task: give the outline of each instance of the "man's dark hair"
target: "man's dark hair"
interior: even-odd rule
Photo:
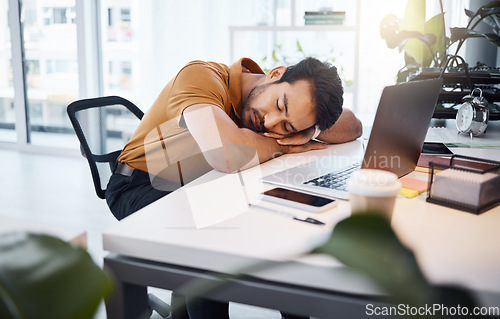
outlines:
[[[291,84],[300,80],[307,80],[312,87],[312,93],[313,103],[315,103],[317,123],[321,131],[325,130],[333,126],[340,116],[342,112],[343,98],[343,91],[342,82],[338,74],[336,67],[326,62],[322,62],[315,58],[309,57],[294,65],[289,67],[277,83],[287,82]]]

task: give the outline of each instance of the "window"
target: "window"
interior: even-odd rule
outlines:
[[[107,23],[108,27],[114,26],[113,25],[113,10],[112,8],[108,8],[107,10],[108,24]]]
[[[38,60],[26,60],[26,66],[29,74],[34,75],[40,75],[40,64]]]
[[[346,88],[345,105],[361,113],[374,114],[383,87],[394,83],[396,71],[404,65],[404,58],[397,50],[389,49],[378,33],[380,21],[388,12],[403,17],[406,1],[396,0],[357,0],[353,1],[325,0],[213,0],[168,1],[146,0],[0,0],[0,52],[0,142],[14,141],[18,143],[78,149],[79,146],[65,112],[66,106],[73,101],[82,97],[116,95],[129,99],[146,112],[162,89],[186,63],[197,59],[221,62],[229,65],[242,56],[252,58],[266,70],[281,62],[293,63],[303,57],[297,43],[305,54],[332,61],[340,71]],[[341,25],[312,25],[306,23],[305,12],[323,10],[346,11]],[[456,15],[454,9],[468,6],[469,0],[457,0],[458,5],[444,2],[448,26],[463,26],[465,21],[455,21],[458,16],[467,19],[462,10]],[[22,3],[22,22],[8,15],[8,5]],[[85,45],[79,52],[85,55],[100,51],[84,61],[83,74],[79,74],[77,45]],[[90,20],[83,22],[83,32],[77,35],[76,14]],[[23,38],[23,53],[17,41],[11,41],[11,31],[17,40]],[[434,10],[437,2],[428,0],[427,9]],[[84,32],[94,32],[93,25],[100,34],[98,38]],[[113,131],[122,131],[120,122],[116,121]],[[16,22],[23,23],[22,37],[18,33],[19,26]],[[273,51],[280,62],[273,61]],[[21,68],[21,55],[25,62]],[[90,91],[85,87],[95,85]],[[25,78],[20,70],[26,70]],[[84,15],[79,10],[89,11]]]
[[[0,141],[15,142],[17,139],[15,128],[15,112],[13,100],[14,99],[13,80],[12,58],[11,51],[10,31],[8,23],[8,0],[0,0],[0,16],[5,17],[0,20]]]
[[[25,23],[23,32],[26,64],[27,119],[28,140],[32,145],[55,146],[65,148],[79,148],[65,110],[68,104],[79,98],[79,91],[77,60],[77,49],[74,0],[50,1],[52,5],[60,3],[60,6],[44,6],[48,2],[43,0],[23,1],[23,12],[30,12],[30,23]],[[37,16],[43,17],[43,25],[36,25]]]
[[[134,25],[140,26],[141,21],[133,21],[133,15],[132,5],[136,10],[140,10],[142,15],[151,14],[145,11],[150,9],[151,1],[143,1],[139,4],[136,0],[121,1],[107,0],[101,0],[101,12],[107,14],[101,17],[101,25],[107,25],[107,30],[102,28],[102,57],[103,65],[107,66],[103,73],[104,95],[115,95],[122,96],[136,103],[141,94],[138,89],[134,84],[138,80],[134,72],[133,66],[141,60],[141,44],[149,45],[134,36]],[[150,24],[139,27],[147,33],[153,33]],[[146,34],[141,33],[141,36],[146,36]]]
[[[54,8],[52,9],[53,17],[53,23],[56,24],[66,24],[68,20],[66,14],[66,8]]]
[[[45,26],[56,24],[75,24],[75,12],[74,7],[44,7],[43,10],[43,21]]]
[[[132,63],[127,61],[125,61],[121,63],[121,73],[125,75],[132,75]]]
[[[128,61],[108,61],[108,72],[106,76],[106,89],[112,91],[114,90],[123,92],[132,88],[131,82],[133,78],[132,67],[132,62]]]
[[[129,22],[131,21],[130,14],[130,9],[128,8],[123,8],[120,10],[121,16],[121,21],[124,22]]]
[[[107,33],[107,40],[110,41],[124,42],[128,42],[132,40],[131,17],[131,9],[127,7],[107,7],[115,1],[104,1],[101,7],[102,12],[107,12],[107,24],[108,28]]]

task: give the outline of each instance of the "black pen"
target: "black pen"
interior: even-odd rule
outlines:
[[[325,223],[313,218],[300,216],[290,213],[279,210],[274,209],[259,205],[255,204],[249,204],[250,207],[255,207],[260,208],[269,212],[285,216],[290,217],[295,220],[312,224],[317,225],[325,225]]]

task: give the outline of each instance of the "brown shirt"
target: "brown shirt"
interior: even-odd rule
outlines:
[[[150,172],[154,174],[163,169],[158,163],[163,162],[173,163],[199,152],[192,149],[197,147],[184,125],[182,125],[181,115],[186,108],[192,105],[202,103],[212,104],[221,108],[239,125],[241,110],[241,72],[265,74],[261,68],[253,61],[247,58],[242,58],[229,67],[223,64],[211,62],[195,61],[188,63],[164,88],[152,106],[144,116],[136,131],[119,156],[118,161],[126,164],[132,168]]]

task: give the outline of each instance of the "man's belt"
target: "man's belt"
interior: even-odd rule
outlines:
[[[126,164],[118,162],[116,167],[114,171],[114,173],[119,174],[125,176],[131,176],[134,170],[127,166]]]

